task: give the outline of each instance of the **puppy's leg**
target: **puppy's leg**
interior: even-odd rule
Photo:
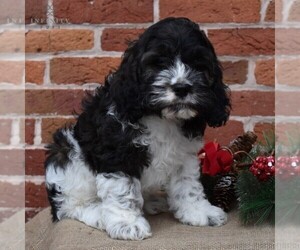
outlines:
[[[215,206],[212,206],[206,198],[201,184],[199,181],[200,174],[197,159],[190,156],[186,161],[184,166],[181,167],[177,172],[172,175],[167,191],[168,191],[168,201],[170,206],[170,210],[174,212],[175,217],[183,223],[195,226],[203,226],[207,225],[216,226],[220,226],[226,223],[227,219],[227,215],[222,209]]]
[[[103,226],[107,232],[112,238],[128,240],[141,240],[151,236],[151,232],[150,225],[143,216],[142,210],[143,204],[143,198],[142,198],[140,181],[133,177],[129,177],[119,171],[118,173],[108,173],[98,174],[96,178],[97,186],[97,195],[102,201],[101,217]]]

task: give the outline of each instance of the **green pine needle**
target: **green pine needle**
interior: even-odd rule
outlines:
[[[262,224],[268,221],[272,223],[274,222],[275,198],[275,183],[274,178],[270,178],[267,182],[261,182],[249,171],[247,170],[240,173],[238,178],[236,191],[239,198],[239,209],[240,217],[242,222],[247,225],[252,224],[256,225],[258,224]]]

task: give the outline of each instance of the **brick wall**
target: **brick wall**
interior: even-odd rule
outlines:
[[[66,24],[54,24],[48,16],[48,26],[46,21],[47,1],[27,0],[26,5],[26,20],[27,24],[25,41],[26,61],[26,73],[24,78],[11,80],[11,84],[25,82],[26,87],[25,98],[26,103],[25,110],[26,116],[4,117],[0,118],[0,125],[7,133],[0,135],[1,150],[7,158],[12,157],[11,149],[23,143],[21,139],[14,147],[11,137],[22,135],[21,130],[25,128],[25,139],[26,147],[25,168],[26,180],[25,184],[26,194],[25,200],[27,217],[31,217],[42,208],[48,206],[44,185],[44,176],[43,163],[45,156],[44,145],[51,141],[51,133],[63,125],[74,121],[73,110],[80,112],[80,102],[85,90],[93,89],[103,82],[104,76],[111,70],[117,67],[128,40],[134,39],[153,23],[168,16],[185,16],[199,23],[213,44],[224,68],[224,80],[232,89],[233,112],[227,126],[216,129],[208,129],[205,138],[207,140],[217,139],[221,143],[225,144],[246,130],[253,130],[261,135],[263,130],[274,127],[274,102],[275,62],[274,58],[275,48],[275,33],[274,29],[275,9],[274,0],[253,0],[249,1],[233,0],[191,0],[121,0],[117,1],[107,0],[53,0],[53,14],[57,22],[70,22]],[[287,20],[290,9],[295,9],[290,6],[278,10],[278,23]],[[8,181],[0,184],[13,195],[18,193],[19,185],[13,185]],[[0,175],[19,175],[12,167],[1,169]],[[9,82],[4,77],[0,74],[0,81]],[[13,159],[7,161],[11,165],[16,164]],[[282,6],[281,1],[277,6]],[[2,38],[8,34],[2,34]]]

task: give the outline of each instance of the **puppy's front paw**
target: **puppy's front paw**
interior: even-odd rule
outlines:
[[[117,239],[128,240],[142,240],[148,238],[152,235],[150,226],[146,219],[140,216],[141,217],[137,217],[135,221],[131,223],[129,223],[126,221],[121,221],[111,226],[110,226],[106,229],[111,238]]]
[[[211,206],[210,210],[208,211],[208,215],[209,225],[212,226],[221,226],[225,224],[226,224],[227,220],[227,214],[220,208],[215,206]]]
[[[184,210],[181,214],[177,212],[175,213],[175,217],[177,217],[182,223],[195,226],[219,226],[224,225],[227,221],[227,214],[220,208],[209,204],[209,205],[204,207],[198,208],[197,207],[191,208]]]

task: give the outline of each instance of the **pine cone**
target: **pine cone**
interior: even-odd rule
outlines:
[[[229,175],[222,176],[218,181],[214,187],[213,189],[213,193],[212,204],[221,208],[226,212],[230,211],[236,199],[235,188],[237,177],[233,174],[227,174]]]
[[[239,151],[244,151],[248,153],[250,152],[253,147],[253,144],[256,142],[257,138],[257,137],[253,132],[249,131],[240,136],[239,136],[231,142],[230,143],[228,146],[229,150],[230,149],[234,156],[234,159],[237,161],[241,161],[241,159],[245,156],[242,154],[233,154]]]

